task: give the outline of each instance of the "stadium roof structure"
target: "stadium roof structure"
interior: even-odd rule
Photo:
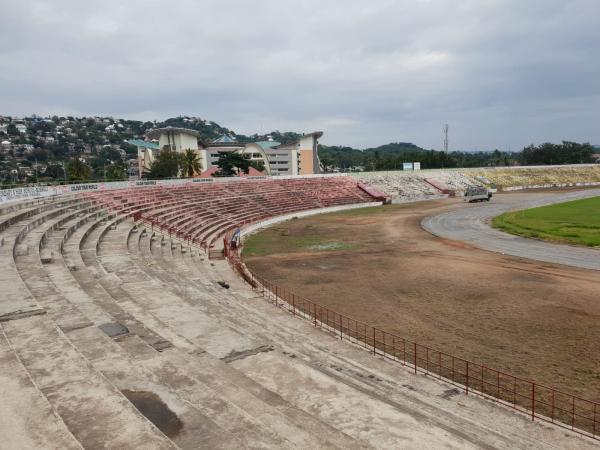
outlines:
[[[225,134],[214,140],[210,143],[217,143],[221,144],[225,143],[226,144],[233,143],[237,143],[237,140],[231,136]]]
[[[137,147],[143,147],[153,149],[158,149],[159,147],[158,143],[150,142],[139,139],[130,139],[132,140],[127,140],[126,142]]]
[[[264,150],[275,147],[276,147],[282,144],[281,143],[274,141],[259,141],[253,143],[259,146]]]
[[[242,147],[246,144],[238,142],[234,137],[228,135],[223,135],[218,138],[207,144],[208,147]]]
[[[308,133],[302,135],[302,137],[305,137],[314,136],[318,139],[322,137],[323,135],[323,131],[316,131]]]
[[[171,133],[175,133],[186,134],[194,136],[198,138],[201,137],[199,132],[195,130],[191,129],[175,127],[166,127],[160,128],[150,130],[146,133],[147,137],[152,138],[159,138],[161,134]]]

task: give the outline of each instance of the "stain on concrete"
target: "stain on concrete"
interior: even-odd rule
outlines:
[[[183,427],[183,423],[171,409],[163,402],[159,396],[151,392],[145,391],[139,391],[123,390],[122,392],[133,405],[165,435],[170,438],[177,436]]]
[[[129,329],[126,327],[118,323],[107,323],[99,326],[100,329],[108,336],[113,338],[123,336],[129,334]]]
[[[441,395],[440,393],[440,397],[444,399],[449,399],[455,396],[460,394],[461,392],[460,390],[456,388],[452,388],[452,389],[445,390]]]
[[[269,352],[274,350],[273,346],[265,345],[256,348],[247,350],[239,351],[233,351],[229,354],[221,359],[227,363],[246,358],[246,357],[254,355],[265,352]]]

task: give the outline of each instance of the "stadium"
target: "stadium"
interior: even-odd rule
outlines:
[[[0,191],[0,313],[1,391],[0,426],[4,448],[434,448],[597,448],[600,436],[599,307],[597,303],[600,263],[598,248],[517,236],[490,226],[494,218],[504,213],[599,197],[600,165],[579,165],[401,172],[152,180],[36,187]],[[464,194],[477,188],[492,192],[491,201],[468,203]],[[577,235],[571,224],[567,238]]]

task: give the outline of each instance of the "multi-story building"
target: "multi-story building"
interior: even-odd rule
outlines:
[[[209,143],[204,143],[195,130],[169,127],[150,131],[146,137],[154,141],[132,140],[128,142],[138,147],[138,163],[140,175],[149,169],[157,154],[165,148],[181,153],[188,149],[192,149],[198,154],[203,174],[208,175],[214,173],[219,157],[222,153],[235,152],[248,155],[251,160],[262,162],[265,168],[265,174],[274,176],[281,175],[299,175],[320,173],[321,169],[317,151],[318,139],[323,135],[322,131],[304,134],[296,141],[284,144],[271,140],[248,143],[237,142],[233,137],[225,135]]]

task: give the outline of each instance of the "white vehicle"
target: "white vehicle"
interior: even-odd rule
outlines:
[[[485,201],[489,201],[492,197],[492,193],[486,187],[476,186],[472,186],[467,188],[464,194],[464,201],[469,203],[474,202]]]

